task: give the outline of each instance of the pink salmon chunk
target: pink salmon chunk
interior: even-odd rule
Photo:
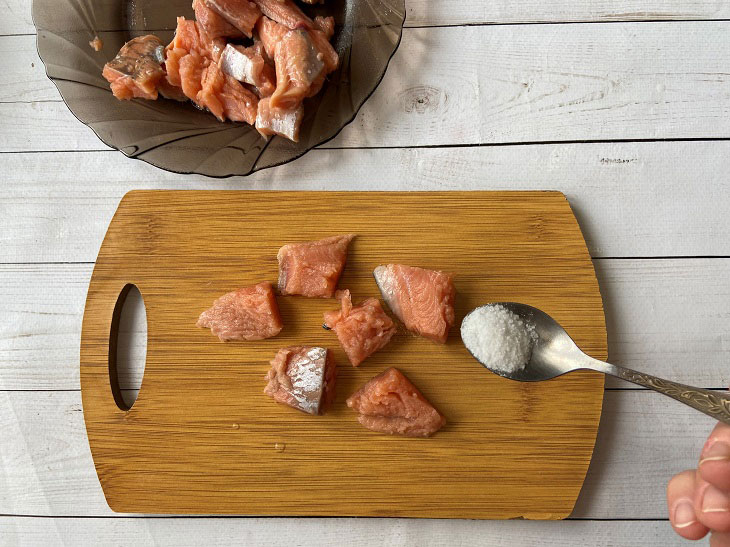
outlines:
[[[213,334],[219,337],[221,341],[241,340],[248,341],[266,339],[277,335],[283,327],[275,297],[271,284],[267,282],[263,282],[256,285],[240,289],[226,294],[217,299],[211,308],[205,311],[200,316],[196,326],[204,328],[210,328]]]
[[[446,422],[445,418],[432,406],[415,386],[397,369],[391,367],[369,381],[355,393],[347,399],[346,404],[360,414],[358,418],[360,425],[377,432],[415,437],[428,437],[443,427]]]
[[[374,276],[383,298],[392,311],[408,330],[442,344],[446,342],[449,332],[455,321],[454,303],[455,293],[452,274],[399,264],[390,264],[375,268]]]
[[[278,251],[279,275],[278,287],[282,295],[299,295],[311,297],[321,297],[330,298],[334,296],[337,284],[345,265],[349,243],[355,236],[351,234],[330,237],[316,241],[287,244]]]
[[[349,289],[335,292],[335,297],[339,299],[341,304],[341,309],[336,311],[329,311],[324,314],[324,327],[335,331],[339,341],[352,365],[356,367],[371,355],[386,346],[397,330],[394,323],[382,308],[379,300],[375,298],[369,298],[353,306]]]
[[[333,401],[335,393],[336,365],[330,353],[325,347],[293,346],[280,349],[271,361],[271,368],[267,375],[268,383],[263,392],[271,397],[276,401],[309,414],[323,414]]]

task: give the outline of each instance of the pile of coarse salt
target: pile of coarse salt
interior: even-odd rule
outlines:
[[[523,370],[531,358],[532,349],[538,337],[533,325],[524,321],[516,314],[502,305],[496,304],[490,304],[476,309],[464,319],[461,328],[462,341],[478,360],[487,365],[490,369],[509,374]]]

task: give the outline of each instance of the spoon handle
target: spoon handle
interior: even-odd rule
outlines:
[[[590,368],[606,373],[641,386],[646,387],[670,397],[722,422],[730,425],[730,394],[726,392],[717,392],[686,385],[607,363],[597,361],[601,366],[591,366]]]

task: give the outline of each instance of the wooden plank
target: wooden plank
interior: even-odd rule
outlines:
[[[678,540],[667,521],[565,521],[561,522],[383,519],[330,519],[280,518],[275,520],[260,518],[228,518],[224,520],[209,518],[163,519],[114,518],[102,519],[80,518],[76,519],[0,517],[0,536],[11,545],[19,547],[35,547],[39,545],[73,545],[79,547],[115,544],[124,538],[125,543],[138,546],[153,545],[160,547],[195,547],[206,544],[222,547],[239,547],[244,540],[248,545],[291,546],[345,545],[349,547],[402,546],[439,547],[445,545],[458,545],[462,547],[501,547],[507,545],[518,545],[522,547],[582,547],[589,543],[595,547],[623,545],[640,545],[644,547],[667,547]]]
[[[57,101],[61,99],[60,95],[54,85],[46,76],[44,65],[39,59],[35,45],[35,35],[31,36],[8,36],[0,37],[0,55],[4,60],[4,68],[5,76],[0,82],[0,102],[24,102],[53,100]]]
[[[371,273],[376,265],[390,261],[452,271],[459,296],[454,303],[456,322],[479,303],[492,300],[524,301],[549,311],[591,355],[606,359],[606,336],[601,296],[580,229],[564,196],[558,192],[337,192],[135,191],[124,196],[105,236],[89,286],[81,337],[81,383],[86,427],[99,478],[110,506],[121,512],[337,516],[402,516],[440,518],[495,518],[560,519],[571,513],[590,460],[600,415],[604,376],[583,371],[538,384],[514,383],[484,371],[467,353],[454,327],[445,345],[417,338],[400,328],[387,348],[355,370],[331,334],[321,329],[322,313],[332,308],[332,300],[278,298],[284,330],[270,341],[223,344],[208,331],[194,327],[198,314],[225,291],[278,277],[275,254],[283,242],[308,241],[339,233],[358,234],[350,246],[340,286],[349,288],[358,299],[379,295]],[[368,380],[391,365],[404,372],[446,417],[447,424],[426,442],[368,432],[348,415],[345,398]],[[303,344],[328,348],[338,368],[336,398],[331,410],[316,418],[278,406],[264,397],[262,379],[277,348]],[[127,283],[136,284],[145,300],[149,336],[144,377],[137,401],[129,411],[110,397],[109,344],[119,293]],[[455,221],[460,227],[458,240],[449,231]],[[143,495],[131,483],[145,483]],[[315,459],[317,466],[300,464]]]
[[[615,363],[702,387],[722,387],[728,384],[727,364],[730,360],[730,339],[726,328],[730,299],[726,281],[730,275],[730,259],[686,259],[682,260],[603,260],[595,262],[606,311],[610,357]],[[0,301],[4,302],[5,319],[0,325],[0,389],[79,389],[78,369],[81,316],[92,265],[36,265],[0,265]],[[133,322],[123,325],[121,333],[133,333],[134,345],[128,350],[134,359],[143,353],[145,325],[139,313]],[[123,389],[137,389],[141,382],[140,370],[134,369],[120,377]],[[631,387],[622,381],[608,379],[607,387]]]
[[[100,242],[117,205],[124,193],[134,188],[209,189],[302,189],[386,190],[557,189],[566,194],[581,225],[592,257],[730,255],[730,182],[725,175],[730,169],[730,142],[658,143],[608,143],[445,149],[349,150],[314,150],[292,163],[246,177],[222,180],[172,174],[114,152],[85,153],[11,154],[0,156],[5,178],[0,194],[0,262],[94,261]]]
[[[408,0],[406,26],[423,26],[492,23],[498,24],[579,21],[631,21],[654,20],[720,19],[730,17],[730,9],[726,3],[713,0],[580,0],[572,2],[565,0],[557,0],[547,3],[536,0],[522,0],[518,2],[503,0],[484,2],[480,0],[465,0],[461,2],[434,3],[427,0]],[[35,32],[31,17],[31,4],[23,0],[5,0],[0,6],[0,34],[31,34]]]
[[[695,465],[702,445],[713,424],[712,419],[653,392],[633,390],[606,392],[603,417],[594,458],[573,516],[588,519],[647,519],[666,518],[664,487],[672,474]],[[86,439],[79,392],[0,392],[0,428],[4,435],[0,448],[0,514],[72,516],[115,516],[107,506],[97,479]],[[381,527],[388,525],[389,519],[381,522]]]
[[[730,60],[730,22],[690,22],[679,24],[662,22],[574,25],[488,26],[408,29],[382,83],[357,116],[327,147],[398,146],[627,139],[730,138],[730,77],[726,71]],[[0,144],[0,151],[99,149],[104,147],[58,103],[38,104],[0,103],[0,130],[9,137]],[[33,36],[0,39],[25,42],[30,51],[33,47]],[[6,87],[10,97],[25,94],[13,84]],[[19,73],[28,63],[27,55],[18,56],[21,67],[10,70]],[[46,82],[47,97],[55,97],[55,91]]]
[[[543,2],[539,0],[521,0],[517,2],[506,0],[486,2],[479,0],[470,0],[463,2],[433,2],[429,0],[408,0],[406,26],[452,25],[482,23],[492,23],[499,24],[579,21],[586,22],[709,19],[730,18],[730,7],[725,3],[712,0],[588,0]]]

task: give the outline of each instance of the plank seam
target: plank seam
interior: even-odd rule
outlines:
[[[684,138],[680,137],[668,138],[638,138],[616,139],[587,139],[540,141],[514,141],[494,143],[435,144],[431,145],[367,146],[337,147],[320,146],[313,149],[318,151],[341,150],[355,150],[430,149],[473,148],[500,147],[552,145],[595,144],[628,143],[680,142],[719,142],[730,141],[730,137],[690,137]],[[79,153],[114,152],[118,150],[111,148],[103,149],[59,150],[22,150],[0,151],[0,154],[33,154],[56,153]],[[1,103],[5,104],[24,104],[22,103]],[[63,101],[51,101],[44,102],[64,102]]]
[[[332,519],[363,519],[368,518],[391,519],[397,518],[411,520],[422,520],[417,517],[362,517],[340,516],[325,517],[315,516],[267,516],[263,517],[258,515],[208,515],[204,514],[196,515],[126,515],[122,516],[108,515],[52,515],[30,514],[6,514],[0,513],[0,518],[8,517],[23,518],[68,519],[127,519],[131,520],[144,519],[212,519],[254,519],[258,518],[277,519],[321,519],[325,518]],[[656,517],[640,518],[598,518],[576,517],[568,517],[562,520],[571,521],[628,522],[668,522],[667,518]]]

